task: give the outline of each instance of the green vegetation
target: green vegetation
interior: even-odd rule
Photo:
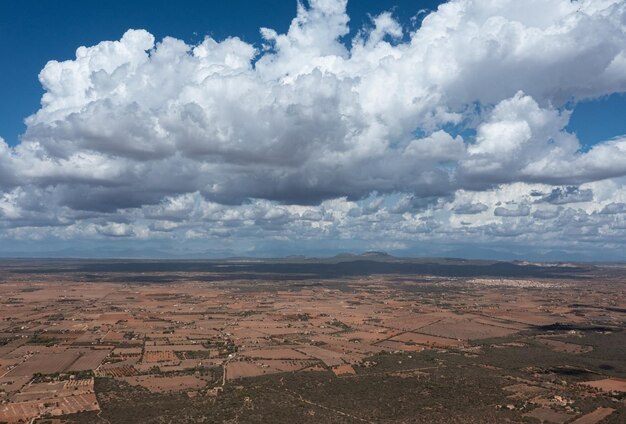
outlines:
[[[337,319],[332,319],[334,320],[328,321],[326,323],[327,325],[338,328],[342,331],[351,331],[352,329],[353,328]]]
[[[78,380],[88,379],[94,377],[94,373],[90,369],[85,371],[74,372],[66,373],[68,372],[61,373],[57,372],[57,373],[46,374],[40,373],[35,373],[31,381],[33,383],[37,383],[57,381],[65,381],[73,379]]]
[[[227,357],[231,354],[237,352],[238,348],[234,342],[229,339],[213,338],[202,343],[202,346],[208,349],[214,349],[218,350],[218,356],[221,358]]]
[[[48,337],[44,336],[41,334],[35,334],[28,340],[28,344],[39,345],[53,346],[61,341],[60,339],[53,337]]]
[[[211,352],[207,350],[203,350],[201,351],[191,351],[179,352],[175,352],[177,357],[182,360],[187,359],[207,359],[211,357]]]

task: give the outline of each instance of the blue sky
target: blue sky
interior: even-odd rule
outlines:
[[[409,255],[443,255],[547,259],[620,259],[626,240],[626,74],[625,5],[620,1],[530,0],[523,8],[516,0],[380,1],[311,0],[298,9],[296,1],[169,1],[97,2],[47,0],[0,3],[0,54],[6,61],[0,72],[0,256],[178,256],[208,257],[238,255],[333,254],[341,251],[382,250]]]

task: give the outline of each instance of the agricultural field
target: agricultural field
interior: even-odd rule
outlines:
[[[85,423],[301,422],[306,423],[366,422],[465,423],[620,423],[626,421],[626,269],[596,265],[539,266],[507,264],[491,275],[481,263],[475,272],[465,263],[462,276],[452,263],[449,276],[430,264],[426,273],[417,262],[398,266],[398,273],[390,273],[394,263],[384,263],[385,273],[372,272],[381,264],[368,264],[362,272],[355,263],[321,264],[319,274],[311,264],[244,265],[197,263],[169,264],[98,262],[33,262],[5,261],[0,268],[0,422]]]

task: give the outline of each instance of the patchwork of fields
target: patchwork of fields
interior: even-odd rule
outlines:
[[[619,422],[626,417],[625,309],[626,287],[621,275],[592,272],[573,278],[489,278],[380,274],[365,276],[290,278],[230,278],[205,272],[141,273],[143,278],[176,280],[152,284],[133,282],[134,273],[114,273],[107,278],[117,280],[92,282],[89,274],[74,272],[31,272],[4,267],[0,275],[0,422],[18,422],[55,417],[62,422],[159,422],[142,401],[174,402],[164,414],[177,414],[179,422],[195,422],[202,417],[215,421],[237,415],[243,421],[264,420],[261,410],[299,407],[303,415],[284,417],[304,422],[411,421],[410,416],[430,417],[431,422],[467,421],[472,422]],[[464,390],[477,383],[484,398],[467,403]],[[432,405],[449,405],[451,416],[443,410],[422,405],[417,399],[434,395]],[[373,405],[386,401],[393,405],[373,410]],[[470,418],[480,411],[483,421]],[[135,398],[136,406],[125,402]]]

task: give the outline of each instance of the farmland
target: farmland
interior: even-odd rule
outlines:
[[[353,263],[256,264],[172,263],[64,262],[33,262],[5,261],[0,269],[0,422],[53,422],[57,423],[206,422],[431,422],[498,422],[617,423],[626,418],[626,274],[621,268],[583,265],[452,264],[447,276],[439,266],[405,262]]]

